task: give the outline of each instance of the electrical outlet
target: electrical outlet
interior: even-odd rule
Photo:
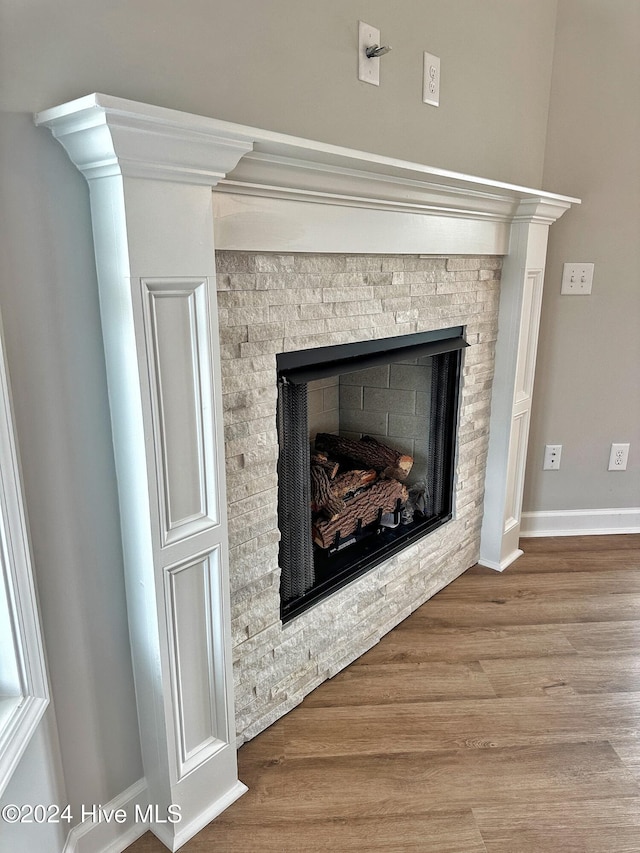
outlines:
[[[545,449],[543,466],[543,470],[559,470],[560,468],[562,445],[546,445]]]
[[[594,267],[594,263],[565,263],[563,267],[561,294],[570,295],[586,295],[591,294],[593,281]]]
[[[440,87],[440,58],[439,58],[424,51],[423,95],[423,102],[431,105],[437,107],[439,106]]]
[[[630,443],[612,443],[609,460],[608,471],[623,471],[627,469],[628,456],[630,447]]]

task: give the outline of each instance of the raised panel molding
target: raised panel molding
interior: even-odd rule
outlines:
[[[532,400],[538,337],[542,299],[543,275],[541,270],[528,270],[524,284],[521,339],[516,375],[515,404],[522,404]]]
[[[509,464],[507,476],[507,492],[505,504],[505,512],[504,533],[508,535],[520,522],[520,515],[526,457],[526,441],[528,434],[529,410],[518,413],[513,418],[510,440],[509,457]]]
[[[215,615],[221,596],[220,549],[216,548],[211,553],[196,561],[168,568],[165,574],[167,590],[167,627],[170,638],[170,659],[176,733],[176,782],[195,769],[229,741],[228,722],[226,714],[226,686],[224,682],[224,637]]]
[[[158,494],[163,545],[173,543],[218,523],[214,425],[210,357],[209,321],[207,307],[208,280],[143,279],[141,283],[146,299],[145,319],[157,465]]]

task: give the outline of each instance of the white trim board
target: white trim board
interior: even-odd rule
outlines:
[[[33,572],[27,515],[24,504],[19,450],[15,430],[10,382],[6,363],[2,323],[0,319],[0,654],[2,658],[0,677],[0,796],[6,788],[50,702],[45,655],[38,610],[37,594]]]
[[[62,853],[121,853],[150,828],[149,822],[135,820],[137,806],[143,813],[149,804],[149,796],[146,779],[142,778],[102,807],[104,814],[112,814],[119,809],[125,809],[128,818],[125,823],[118,823],[114,820],[108,821],[93,820],[91,817],[71,828]]]
[[[635,508],[617,508],[523,512],[520,533],[521,537],[569,536],[640,533],[640,507]]]

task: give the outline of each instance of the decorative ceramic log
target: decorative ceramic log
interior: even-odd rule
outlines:
[[[347,499],[355,493],[365,487],[369,486],[378,479],[378,474],[374,469],[362,470],[357,470],[347,471],[339,475],[331,483],[331,489],[334,495],[342,499]]]
[[[335,518],[344,508],[344,501],[332,491],[332,484],[325,469],[319,465],[312,464],[310,469],[311,479],[312,509],[325,515],[330,519]]]
[[[325,469],[329,478],[330,479],[334,479],[338,472],[339,468],[339,463],[328,458],[326,454],[322,453],[317,453],[311,456],[311,464],[319,466]]]
[[[401,480],[405,480],[413,465],[413,457],[399,452],[369,436],[364,437],[358,441],[326,433],[318,433],[315,440],[316,449],[340,457],[346,458],[360,464],[364,464],[380,472],[385,476]]]
[[[316,544],[325,549],[330,547],[334,544],[337,533],[343,539],[355,532],[360,525],[365,526],[376,521],[380,512],[391,512],[395,510],[398,502],[404,503],[408,496],[407,488],[396,480],[390,479],[378,481],[365,490],[346,502],[344,510],[334,519],[327,521],[316,519],[313,526],[313,537]]]

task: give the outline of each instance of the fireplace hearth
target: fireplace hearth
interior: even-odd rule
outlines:
[[[462,347],[467,347],[463,327],[278,354],[278,520],[281,537],[279,554],[281,614],[284,623],[451,519],[453,506],[454,470]]]

